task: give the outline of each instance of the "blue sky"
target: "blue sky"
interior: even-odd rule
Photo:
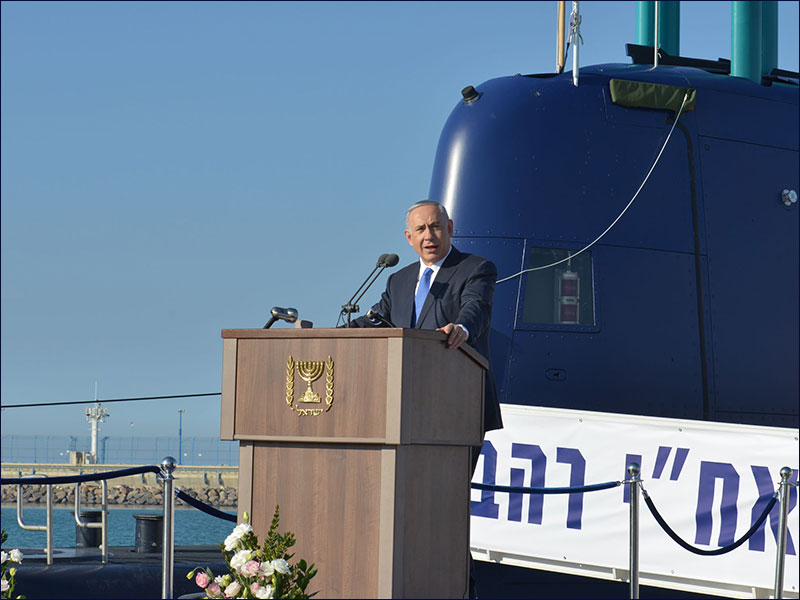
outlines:
[[[556,2],[259,3],[255,2],[2,2],[1,13],[0,196],[2,200],[2,345],[0,386],[3,404],[89,400],[97,380],[100,398],[209,393],[221,390],[221,329],[262,327],[272,305],[292,306],[318,327],[334,326],[339,309],[385,251],[400,253],[402,265],[416,258],[402,235],[404,208],[427,195],[438,136],[463,87],[514,73],[552,72],[554,63]],[[102,435],[129,436],[133,421],[137,435],[177,435],[178,408],[184,408],[183,436],[218,436],[219,398],[108,404],[111,416],[102,426]],[[628,61],[623,44],[634,41],[634,2],[583,2],[581,65]],[[730,3],[682,2],[681,55],[702,58],[730,57]],[[83,406],[4,410],[2,434],[89,434]],[[798,2],[779,2],[779,67],[798,71]],[[377,300],[385,275],[360,305]]]

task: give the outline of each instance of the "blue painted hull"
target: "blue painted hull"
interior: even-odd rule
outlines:
[[[796,85],[758,85],[747,80],[685,67],[645,67],[633,65],[602,65],[581,69],[580,86],[573,87],[571,74],[503,77],[475,86],[481,97],[472,103],[458,102],[440,136],[429,197],[446,204],[455,222],[455,244],[461,249],[488,257],[497,264],[501,278],[542,261],[547,254],[566,257],[592,242],[619,214],[633,196],[656,157],[675,117],[673,111],[619,106],[610,100],[610,79],[644,81],[697,89],[696,106],[682,116],[659,164],[629,211],[588,253],[581,278],[580,322],[565,324],[536,315],[536,304],[559,303],[552,280],[531,273],[496,286],[491,359],[503,403],[789,427],[798,427],[798,207],[781,203],[782,189],[798,189],[798,89]]]

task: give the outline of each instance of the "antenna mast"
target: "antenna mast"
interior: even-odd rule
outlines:
[[[95,392],[94,396],[95,404],[92,408],[86,408],[85,414],[87,419],[91,424],[91,455],[93,464],[97,464],[97,446],[99,430],[99,423],[103,422],[104,418],[110,416],[110,413],[104,407],[103,409],[97,399],[97,382],[95,382]]]

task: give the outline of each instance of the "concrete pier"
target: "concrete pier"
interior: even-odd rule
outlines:
[[[238,500],[238,466],[178,466],[175,471],[176,487],[207,504],[218,507],[236,507]],[[157,506],[163,503],[162,487],[155,474],[148,473],[109,480],[108,492],[109,504],[113,506]],[[29,475],[53,477],[114,471],[139,465],[117,464],[77,465],[31,463],[2,463],[2,478],[14,478]],[[101,503],[100,483],[86,483],[81,485],[81,500],[83,505],[88,506]],[[53,485],[55,505],[73,504],[75,484]],[[45,502],[46,485],[25,485],[23,489],[25,503],[37,504]],[[2,500],[4,504],[16,502],[17,485],[3,485],[2,490]]]

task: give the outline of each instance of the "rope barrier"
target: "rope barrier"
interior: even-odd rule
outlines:
[[[623,482],[619,481],[571,487],[555,487],[549,488],[535,487],[502,486],[489,484],[475,483],[470,484],[473,489],[514,493],[545,494],[554,494],[577,493],[597,491],[608,489],[621,485]]]
[[[727,546],[712,550],[704,550],[693,546],[678,536],[669,526],[660,514],[646,491],[642,488],[642,493],[646,504],[654,517],[663,530],[680,546],[692,553],[704,556],[711,556],[725,554],[737,548],[750,538],[761,526],[774,506],[778,499],[778,492],[774,493],[771,499],[760,516],[746,533],[738,540]]]
[[[0,479],[0,484],[5,485],[24,485],[41,484],[48,485],[76,483],[80,483],[105,480],[145,473],[160,473],[161,469],[156,466],[141,466],[128,468],[115,471],[82,475],[47,477],[32,477],[4,478]]]
[[[186,493],[176,488],[175,492],[177,497],[193,507],[209,515],[236,523],[238,519],[236,515],[219,510],[194,498]]]

